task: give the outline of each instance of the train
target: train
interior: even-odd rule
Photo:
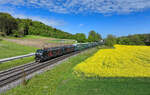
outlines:
[[[40,49],[38,49],[35,54],[35,61],[38,62],[43,62],[59,56],[60,56],[71,53],[71,52],[80,51],[90,48],[100,45],[104,44],[101,42],[92,42],[90,43],[81,43],[75,44],[64,46],[55,47]]]

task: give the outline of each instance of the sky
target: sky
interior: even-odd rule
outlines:
[[[89,31],[93,30],[97,32],[102,35],[104,39],[108,34],[112,34],[116,36],[124,36],[128,35],[137,34],[150,33],[150,0],[0,0],[0,12],[5,12],[9,13],[16,18],[29,18],[36,21],[40,21],[46,24],[51,26],[73,34],[78,33],[85,33],[87,36]]]

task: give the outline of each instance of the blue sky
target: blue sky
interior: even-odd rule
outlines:
[[[11,14],[15,17],[22,18],[29,18],[31,19],[40,21],[46,24],[57,28],[62,30],[73,34],[78,33],[84,33],[87,35],[90,30],[94,30],[99,33],[105,38],[108,34],[112,34],[118,36],[122,36],[131,34],[150,33],[150,0],[0,0],[0,12],[7,12]]]

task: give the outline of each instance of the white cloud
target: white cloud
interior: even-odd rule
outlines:
[[[38,21],[42,22],[47,25],[55,27],[58,26],[63,26],[67,23],[65,21],[56,19],[54,18],[48,18],[36,16],[32,16],[23,14],[20,14],[16,13],[15,8],[13,8],[15,9],[11,8],[5,6],[1,6],[3,7],[0,7],[0,12],[5,12],[10,13],[13,17],[18,18],[28,19],[27,18],[34,20],[32,21]]]
[[[143,10],[149,8],[150,8],[150,0],[0,0],[0,5],[9,4],[10,4],[14,6],[23,6],[43,8],[47,9],[52,12],[63,13],[74,13],[91,12],[100,13],[104,14],[111,13],[129,13]]]
[[[42,22],[47,25],[55,27],[56,26],[61,26],[65,25],[65,22],[63,20],[59,20],[52,18],[48,18],[36,16],[30,16],[19,14],[11,14],[16,18],[20,18],[27,19],[28,18],[33,20],[34,21],[38,21]]]
[[[80,27],[84,26],[84,24],[79,24],[79,28]]]
[[[15,8],[13,8],[6,6],[0,6],[0,12],[5,12],[10,13],[14,13]]]
[[[0,6],[0,12],[5,12],[10,13],[13,17],[18,18],[28,19],[27,18],[34,20],[32,21],[38,21],[42,22],[47,25],[55,27],[58,26],[63,26],[67,23],[65,21],[56,19],[54,18],[50,18],[46,17],[48,18],[44,17],[34,16],[22,14],[16,12],[15,8],[11,8],[7,6]]]

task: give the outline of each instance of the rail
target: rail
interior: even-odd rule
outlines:
[[[47,61],[45,62],[40,63],[40,64],[36,62],[34,62],[18,66],[19,67],[16,67],[6,70],[0,72],[0,92],[1,94],[2,87],[3,87],[11,83],[16,81],[17,80],[22,78],[24,73],[27,75],[25,76],[27,76],[37,71],[42,69],[43,68],[44,68],[53,64],[57,64],[56,63],[61,61],[62,60],[70,57],[76,54],[80,53],[80,51],[75,51],[77,52],[74,52],[61,56],[55,58]]]
[[[34,56],[35,54],[36,53],[32,53],[28,54],[19,56],[12,57],[3,59],[0,59],[0,64],[4,62],[10,61],[13,60],[19,59],[27,57]]]

